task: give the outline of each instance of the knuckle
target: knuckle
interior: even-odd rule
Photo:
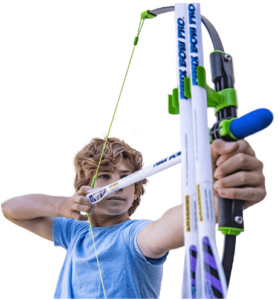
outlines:
[[[236,189],[231,189],[233,190],[229,190],[227,194],[227,197],[230,199],[236,199],[237,198],[237,194]]]
[[[240,147],[245,150],[249,147],[250,147],[249,143],[245,140],[238,140],[237,142]]]
[[[211,145],[211,147],[213,147],[214,148],[223,143],[221,139],[217,139],[213,141]]]
[[[224,175],[224,169],[223,165],[221,165],[217,168],[218,172],[217,170],[219,178],[223,177]]]
[[[257,195],[257,194],[253,188],[249,190],[248,197],[249,200],[255,200]]]
[[[240,164],[245,166],[247,162],[247,156],[243,153],[238,153],[237,156],[237,158]]]
[[[218,185],[219,189],[227,187],[226,186],[226,180],[224,179],[220,180],[218,180]]]
[[[265,185],[265,178],[264,174],[260,173],[262,174],[259,174],[259,179],[258,182],[259,180],[259,185],[264,187]]]
[[[260,169],[263,170],[264,166],[263,162],[260,160],[258,160],[259,166]]]
[[[243,185],[247,184],[248,181],[248,177],[246,173],[242,172],[239,173],[239,178],[241,185]]]

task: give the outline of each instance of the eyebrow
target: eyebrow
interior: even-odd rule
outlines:
[[[105,173],[103,172],[108,173],[113,173],[113,171],[109,170],[99,170],[99,173]],[[132,173],[132,171],[128,170],[123,170],[119,171],[119,173]]]

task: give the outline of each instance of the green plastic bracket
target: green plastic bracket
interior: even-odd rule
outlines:
[[[141,19],[143,20],[149,18],[147,19],[151,19],[157,16],[148,12],[151,10],[146,10],[148,11],[143,11],[145,12],[141,13]]]
[[[220,129],[220,132],[219,132],[222,137],[229,135],[229,136],[235,140],[239,140],[231,133],[230,128],[230,123],[237,118],[231,118],[233,119],[226,120],[222,120],[219,125]]]
[[[208,86],[206,82],[206,72],[204,67],[202,66],[198,66],[197,69],[197,75],[198,85],[206,89],[207,95],[208,108],[209,107],[214,107],[215,109],[215,115],[216,115],[218,111],[225,107],[234,106],[238,107],[237,102],[236,92],[235,89],[231,88],[225,89],[219,92],[216,91]]]
[[[191,88],[190,77],[185,77],[184,80],[184,91],[185,97],[190,99],[191,97]]]
[[[168,95],[168,110],[169,114],[171,114],[175,115],[179,114],[179,101],[178,88],[174,88],[176,89],[173,89],[173,95]]]
[[[236,236],[240,234],[242,232],[244,232],[244,229],[235,228],[229,227],[221,227],[217,229],[222,232],[225,235],[236,235]]]
[[[238,108],[236,92],[234,88],[228,88],[218,92],[208,86],[206,82],[206,72],[204,66],[197,66],[197,77],[198,85],[206,89],[207,97],[207,107],[215,107],[215,115],[217,115],[218,111],[226,107],[234,106]],[[191,98],[191,86],[190,77],[184,77],[184,94],[186,98]],[[169,113],[173,112],[173,114],[176,114],[173,109],[176,107],[172,103],[172,101],[179,101],[175,99],[169,100],[168,101]],[[227,125],[223,123],[223,131],[227,130]],[[230,132],[229,134],[233,139],[237,140]],[[225,52],[219,51],[213,51],[218,52],[224,53]],[[174,91],[173,94],[174,96]],[[169,99],[169,95],[168,98]]]

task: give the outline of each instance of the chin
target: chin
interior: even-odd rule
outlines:
[[[127,212],[128,209],[124,210],[123,209],[119,209],[111,208],[112,209],[107,209],[107,210],[109,214],[109,215],[113,215],[114,216],[124,214],[126,212]]]

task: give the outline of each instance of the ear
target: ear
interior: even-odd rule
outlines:
[[[138,197],[139,195],[137,193],[136,194],[134,190],[133,201],[135,201]]]

